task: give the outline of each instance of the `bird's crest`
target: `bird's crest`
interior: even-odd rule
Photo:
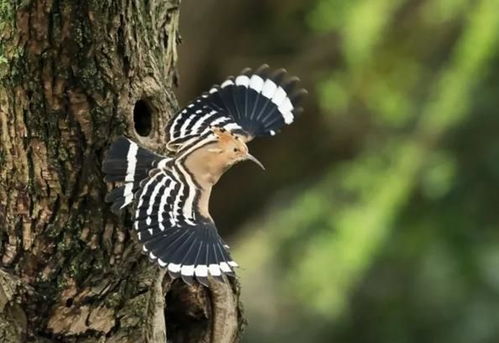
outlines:
[[[213,133],[222,144],[230,142],[236,139],[236,137],[234,134],[222,127],[218,127],[214,126],[210,128]]]

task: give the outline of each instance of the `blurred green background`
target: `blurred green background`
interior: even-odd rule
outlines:
[[[239,265],[243,298],[248,322],[244,342],[499,342],[499,0],[267,0],[263,1],[183,0],[181,13],[180,82],[178,93],[181,104],[244,67],[266,63],[299,76],[310,93],[300,120],[276,137],[253,142],[250,148],[267,166],[266,174],[247,163],[230,170],[216,189],[211,210]]]

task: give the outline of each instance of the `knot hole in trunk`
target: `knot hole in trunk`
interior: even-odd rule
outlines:
[[[136,102],[134,107],[133,112],[134,127],[137,134],[143,137],[150,136],[152,129],[153,115],[150,104],[146,100],[142,99]]]

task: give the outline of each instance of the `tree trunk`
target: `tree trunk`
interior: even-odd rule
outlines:
[[[243,321],[238,300],[239,290],[235,282],[221,283],[213,280],[209,291],[201,286],[186,286],[180,281],[172,281],[142,254],[131,229],[130,215],[114,216],[103,201],[107,189],[99,169],[104,151],[115,136],[124,134],[150,149],[161,152],[165,142],[164,127],[176,105],[172,90],[175,82],[176,47],[178,35],[179,0],[1,0],[0,5],[0,337],[0,342],[164,342],[168,332],[168,342],[237,342]]]

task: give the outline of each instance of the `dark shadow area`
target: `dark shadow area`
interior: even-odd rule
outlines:
[[[198,341],[202,342],[207,331],[207,326],[209,325],[208,316],[210,303],[207,297],[206,289],[200,285],[196,285],[197,291],[192,289],[180,279],[174,281],[170,290],[166,295],[165,300],[166,304],[165,311],[165,318],[167,325],[167,333],[169,341],[177,343]]]
[[[139,135],[144,137],[148,136],[151,132],[152,128],[152,112],[149,106],[145,100],[138,100],[134,107],[133,114],[134,126],[135,130]]]

